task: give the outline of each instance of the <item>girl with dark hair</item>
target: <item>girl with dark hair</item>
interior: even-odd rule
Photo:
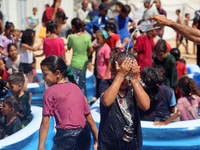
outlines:
[[[174,112],[176,103],[176,100],[175,95],[173,89],[163,84],[164,78],[163,80],[164,73],[162,73],[155,67],[145,67],[142,72],[142,76],[141,77],[144,84],[144,88],[146,92],[149,96],[151,101],[149,110],[145,111],[140,110],[140,116],[141,120],[150,121],[164,121],[168,119],[170,116],[172,111],[173,112]]]
[[[111,150],[109,149],[118,150],[142,150],[142,135],[140,119],[138,109],[138,107],[144,110],[148,110],[150,105],[150,101],[148,96],[140,84],[138,79],[139,73],[139,67],[132,53],[117,53],[114,57],[111,64],[113,69],[114,74],[114,79],[101,80],[99,91],[101,96],[100,99],[100,111],[101,119],[99,128],[98,149],[101,150]]]
[[[73,49],[73,54],[71,62],[72,71],[74,72],[75,80],[77,80],[79,76],[79,80],[78,84],[85,96],[87,96],[86,85],[85,87],[86,79],[86,73],[88,57],[92,55],[93,49],[91,42],[91,39],[89,35],[82,32],[83,23],[82,22],[79,18],[74,18],[71,22],[73,35],[72,33],[69,37],[68,45],[68,49],[69,51],[72,47]],[[89,49],[88,51],[86,50]]]
[[[183,97],[178,99],[177,106],[177,112],[168,119],[166,121],[162,122],[155,122],[154,125],[160,125],[158,126],[166,125],[173,121],[175,119],[180,116],[180,120],[182,121],[198,119],[198,110],[200,107],[200,98],[199,96],[200,92],[194,80],[189,78],[190,77],[183,77],[179,80],[178,85],[179,91]]]
[[[61,25],[61,30],[58,36],[61,37],[65,38],[66,39],[67,39],[69,34],[71,34],[71,28],[69,24],[67,24],[67,21],[68,17],[66,17],[65,13],[62,11],[58,11],[56,14],[56,21],[58,21]]]
[[[16,115],[20,108],[21,102],[21,101],[18,97],[14,96],[9,96],[4,99],[3,104],[1,107],[1,111],[3,116],[5,116],[4,121],[0,121],[0,125],[5,129],[6,133],[7,136],[11,135],[16,132],[20,130],[21,128],[22,130],[22,124],[18,116]]]
[[[97,147],[97,138],[98,134],[96,125],[91,115],[90,110],[83,94],[79,87],[75,83],[76,83],[73,76],[73,72],[71,70],[60,57],[54,55],[46,58],[41,62],[41,67],[43,75],[43,79],[49,87],[44,93],[43,102],[43,117],[40,129],[39,138],[39,143],[38,150],[44,150],[45,146],[45,141],[47,136],[49,124],[49,117],[52,116],[56,119],[56,128],[57,132],[53,140],[54,141],[53,150],[61,149],[65,149],[90,150],[91,139],[90,134],[90,128],[93,135],[94,143],[94,147]]]
[[[12,43],[16,43],[14,44],[17,45],[17,39],[13,32],[14,32],[14,24],[11,22],[6,22],[4,33],[4,34],[0,36],[0,49],[1,57],[5,62],[8,58],[7,59],[8,55],[7,48],[8,44]]]
[[[42,46],[43,42],[43,41],[38,45],[35,47],[33,47],[35,37],[35,33],[32,29],[28,29],[24,31],[21,39],[20,54],[20,61],[19,72],[23,73],[24,74],[25,74],[28,79],[29,83],[32,83],[33,81],[32,67],[33,57],[33,51],[36,51]]]
[[[20,59],[20,55],[18,53],[17,46],[14,44],[12,43],[7,46],[8,54],[9,54],[8,56],[8,60],[6,62],[6,68],[9,69],[7,70],[12,69],[12,73],[19,72]]]
[[[165,40],[162,40],[162,39],[158,41],[154,48],[154,52],[155,54],[153,56],[153,61],[154,65],[161,65],[165,70],[165,78],[166,76],[165,83],[166,85],[174,89],[176,88],[177,84],[177,72],[175,59],[173,55],[169,53],[168,53],[166,44]]]
[[[45,57],[51,56],[52,55],[56,55],[60,57],[65,61],[66,61],[65,55],[65,51],[64,46],[65,45],[63,39],[59,37],[58,36],[60,32],[60,27],[62,26],[58,23],[60,22],[54,21],[49,21],[47,24],[47,32],[51,33],[50,34],[47,38],[44,39],[43,50],[43,54],[39,55],[36,56],[39,57],[45,55]]]

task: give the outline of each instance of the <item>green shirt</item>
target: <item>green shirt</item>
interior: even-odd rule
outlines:
[[[175,88],[177,85],[178,80],[177,77],[177,73],[176,64],[174,56],[169,53],[167,53],[167,56],[162,62],[158,60],[156,56],[154,54],[153,59],[155,65],[161,65],[165,70],[165,78],[166,76],[165,83],[166,85],[172,88]]]
[[[72,34],[69,36],[68,47],[74,48],[73,49],[73,54],[71,62],[71,66],[75,68],[81,69],[82,70],[87,68],[87,60],[88,62],[87,49],[90,47],[92,47],[90,36],[88,34],[84,34],[79,36],[76,36]]]

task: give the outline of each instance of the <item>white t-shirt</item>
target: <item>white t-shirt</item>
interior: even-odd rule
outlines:
[[[78,17],[81,21],[86,19],[87,16],[89,12],[90,11],[86,9],[86,11],[85,11],[81,8],[77,10],[77,19]]]
[[[10,57],[8,57],[8,60],[6,62],[6,68],[8,69],[12,69],[12,73],[19,72],[20,59],[20,55],[18,53],[18,57],[16,61],[14,62],[12,61]]]
[[[23,63],[32,64],[33,60],[33,51],[27,50],[26,49],[24,53],[21,52],[20,55],[20,62]]]

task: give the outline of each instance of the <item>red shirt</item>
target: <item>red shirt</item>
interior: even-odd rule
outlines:
[[[45,58],[46,57],[53,55],[56,55],[60,57],[61,57],[62,54],[65,53],[64,44],[64,42],[62,38],[58,37],[57,38],[51,39],[46,38],[44,39],[43,48],[43,53],[45,54]]]
[[[44,92],[43,101],[43,116],[52,116],[55,118],[56,122],[56,128],[63,129],[78,129],[83,128],[88,125],[85,116],[85,115],[90,114],[90,110],[89,107],[81,90],[78,86],[72,83],[68,82],[69,83],[63,83],[54,85],[50,87]]]
[[[48,7],[46,10],[45,15],[46,13],[46,21],[47,21],[51,20],[52,14],[53,16],[54,8],[52,7]],[[59,8],[58,7],[58,11],[63,11],[64,13],[63,9]]]
[[[110,37],[112,37],[105,42],[110,46],[111,50],[112,49],[116,47],[117,46],[118,47],[117,45],[119,41],[120,45],[121,43],[120,36],[117,34],[111,34]],[[122,46],[119,45],[120,48]]]
[[[136,43],[134,47],[134,49],[138,52],[138,56],[137,60],[138,64],[140,67],[140,68],[141,73],[144,67],[152,66],[152,53],[154,45],[154,42],[152,37],[150,35],[150,37],[146,35],[142,35],[137,38]]]
[[[168,52],[170,52],[171,48],[172,49],[169,43],[166,42],[166,44]]]
[[[9,76],[9,74],[8,74],[6,69],[2,71],[0,71],[0,75],[3,80],[7,81]]]
[[[177,61],[176,63],[176,67],[178,75],[178,79],[180,79],[180,77],[184,75],[186,72],[187,74],[187,69],[185,64],[181,62]]]

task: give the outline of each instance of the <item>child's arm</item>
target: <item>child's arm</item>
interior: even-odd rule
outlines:
[[[31,104],[32,93],[30,91],[29,96],[29,104]]]
[[[134,20],[132,20],[131,24],[127,26],[129,27],[134,26],[136,24]]]
[[[15,113],[21,118],[25,117],[23,116],[25,115],[18,113],[20,112]]]
[[[120,67],[118,66],[118,62],[116,62],[116,70],[117,74],[113,82],[109,88],[105,91],[101,98],[101,102],[105,105],[103,106],[110,107],[112,105],[115,100],[116,97],[119,91],[121,85],[124,79],[130,71],[130,69],[132,61],[131,62],[130,58],[126,58],[122,63]]]
[[[86,115],[86,119],[90,127],[93,137],[94,142],[94,146],[93,150],[97,150],[98,144],[98,134],[97,127],[93,119],[91,114],[87,114],[89,115]]]
[[[43,44],[43,42],[41,43],[35,47],[32,47],[28,45],[23,43],[22,45],[21,43],[21,46],[29,50],[33,51],[37,51]]]
[[[149,109],[150,105],[150,99],[148,95],[144,90],[139,82],[138,78],[140,70],[140,67],[138,65],[136,60],[133,61],[132,70],[130,71],[131,83],[134,93],[137,103],[140,109],[144,110],[144,111]]]
[[[47,137],[49,126],[49,116],[43,116],[41,125],[40,126],[39,137],[39,141],[38,150],[45,150],[45,142]]]
[[[0,53],[5,56],[8,57],[8,54],[4,52],[2,47],[0,45]]]
[[[29,17],[30,16],[26,17],[26,21],[27,21],[29,28],[31,25],[29,21]]]
[[[106,60],[108,64],[105,74],[103,78],[104,79],[108,79],[108,75],[110,71],[111,65],[111,63],[109,59],[106,59]]]
[[[62,53],[61,55],[61,59],[62,58],[65,63],[66,61],[65,53]]]
[[[90,48],[89,46],[88,56],[91,56],[92,55],[94,50],[92,46]]]
[[[121,46],[123,49],[126,45],[130,40],[128,37],[126,37],[123,42]]]
[[[155,126],[160,125],[158,126],[163,126],[168,124],[178,117],[181,116],[182,112],[183,111],[179,110],[178,111],[165,121],[163,122],[154,122],[154,123]]]
[[[41,54],[34,56],[36,57],[40,57],[44,56],[44,53],[41,53]]]

